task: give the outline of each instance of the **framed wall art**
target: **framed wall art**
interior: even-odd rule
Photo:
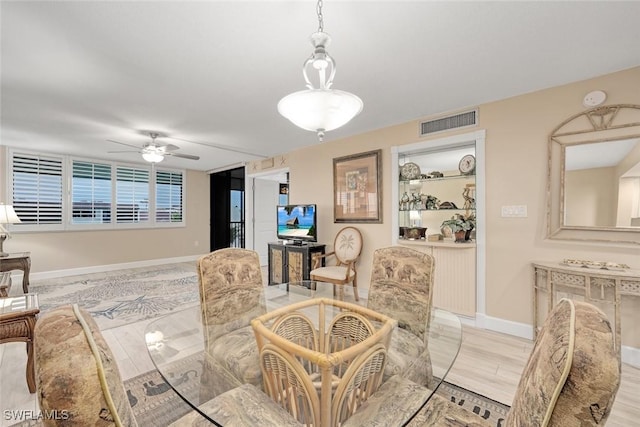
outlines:
[[[381,163],[382,149],[333,159],[334,199],[334,223],[382,223],[382,203],[381,184],[382,174]]]

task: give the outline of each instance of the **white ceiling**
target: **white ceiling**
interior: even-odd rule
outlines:
[[[315,134],[297,128],[277,113],[276,104],[284,95],[304,88],[301,66],[312,50],[307,37],[318,28],[314,1],[279,1],[49,1],[1,2],[1,129],[0,144],[40,151],[128,161],[140,161],[137,153],[107,154],[123,147],[106,141],[110,139],[140,146],[149,140],[140,131],[155,130],[170,136],[163,141],[180,146],[180,152],[202,157],[196,161],[167,157],[165,165],[204,170],[280,154],[318,143]],[[328,50],[338,65],[334,88],[352,92],[364,99],[364,111],[344,128],[326,134],[325,141],[591,77],[640,65],[640,2],[550,2],[544,1],[522,2],[340,1],[324,0],[324,30],[334,38]]]

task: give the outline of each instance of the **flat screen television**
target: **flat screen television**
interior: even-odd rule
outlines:
[[[292,204],[290,205],[281,205],[277,206],[277,235],[278,239],[298,241],[302,241],[317,242],[317,225],[316,204]]]

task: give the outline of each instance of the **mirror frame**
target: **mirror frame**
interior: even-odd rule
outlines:
[[[640,228],[587,226],[569,226],[564,224],[565,173],[566,147],[575,145],[635,138],[640,138],[640,105],[630,104],[614,104],[603,106],[595,107],[572,116],[564,121],[551,132],[548,142],[547,208],[547,239],[593,241],[612,243],[628,243],[640,245]]]

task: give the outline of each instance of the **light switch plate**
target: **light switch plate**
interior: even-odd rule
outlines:
[[[511,205],[509,206],[502,206],[501,211],[501,217],[528,217],[527,210],[527,205]]]

